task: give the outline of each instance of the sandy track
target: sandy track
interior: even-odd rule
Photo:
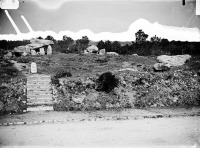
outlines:
[[[114,121],[89,121],[69,123],[57,124],[47,124],[47,123],[36,125],[4,126],[0,127],[0,146],[66,146],[76,146],[80,147],[87,146],[118,146],[122,147],[129,146],[168,146],[193,145],[196,143],[200,143],[200,117],[178,117],[174,118],[170,118],[148,119],[132,120]]]

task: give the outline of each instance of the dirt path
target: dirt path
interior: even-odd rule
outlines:
[[[7,126],[0,126],[0,146],[76,146],[80,147],[93,146],[106,146],[110,147],[113,146],[117,147],[138,146],[180,146],[182,145],[187,146],[191,146],[195,144],[200,144],[200,117],[177,117],[175,118],[170,118],[148,119],[131,120],[117,121],[94,121],[74,122],[59,124],[45,123],[37,125],[29,125]]]
[[[175,107],[177,108],[157,108],[137,109],[125,109],[121,110],[97,111],[84,111],[86,112],[80,111],[75,112],[59,111],[50,111],[32,112],[28,112],[24,114],[14,115],[8,115],[0,116],[0,124],[6,123],[10,123],[23,122],[29,123],[37,121],[50,121],[72,120],[76,120],[78,121],[91,119],[92,120],[98,119],[107,120],[107,119],[111,120],[115,120],[118,118],[123,120],[124,119],[146,118],[158,118],[179,117],[196,116],[200,116],[200,108],[196,107],[186,108],[181,108]]]

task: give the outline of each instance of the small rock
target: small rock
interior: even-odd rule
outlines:
[[[155,64],[154,65],[154,69],[157,71],[166,71],[170,70],[170,65],[169,64],[161,63],[157,63]]]
[[[10,52],[8,52],[5,56],[4,54],[4,59],[10,59],[12,57],[12,53]]]
[[[101,49],[100,51],[99,49],[99,55],[105,55],[106,54],[106,50],[105,49]]]
[[[115,52],[107,52],[107,55],[113,55],[118,56],[119,54]]]

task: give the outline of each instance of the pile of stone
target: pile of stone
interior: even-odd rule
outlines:
[[[52,49],[51,45],[55,44],[54,43],[54,42],[50,40],[38,39],[34,39],[34,38],[30,40],[30,43],[32,44],[28,44],[24,46],[21,46],[15,47],[13,51],[12,52],[8,52],[4,57],[5,59],[9,59],[10,58],[14,55],[18,56],[35,55],[51,55],[52,53]]]

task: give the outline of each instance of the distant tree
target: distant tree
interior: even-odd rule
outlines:
[[[130,48],[128,44],[125,44],[127,45],[122,46],[120,50],[117,52],[120,54],[129,54],[130,50],[129,52],[129,48]]]
[[[146,34],[141,30],[139,30],[139,31],[135,33],[136,39],[136,43],[140,44],[146,41],[148,37],[148,34]]]
[[[105,43],[105,48],[106,52],[111,52],[112,50],[112,44],[108,39]]]
[[[62,40],[58,42],[61,48],[60,52],[61,51],[63,53],[71,53],[74,51],[71,51],[71,46],[73,45],[74,41],[72,38],[68,37],[65,35],[64,37],[63,35],[63,40]]]
[[[156,43],[161,42],[161,38],[156,36],[156,35],[150,38],[150,40],[151,42]]]
[[[40,35],[37,39],[43,39]]]
[[[118,41],[114,41],[112,44],[112,50],[113,52],[117,52],[118,53],[120,51],[121,45]]]
[[[88,46],[89,42],[89,38],[87,36],[83,36],[82,39],[80,39],[76,40],[76,44],[79,52],[80,53],[85,50]]]
[[[54,37],[49,35],[44,39],[49,40],[55,41],[55,39],[53,38]]]
[[[8,49],[8,41],[6,40],[1,40],[0,43],[0,48],[6,50]]]
[[[103,42],[102,40],[98,42],[97,45],[98,49],[104,49],[105,47],[105,45],[104,40]]]

